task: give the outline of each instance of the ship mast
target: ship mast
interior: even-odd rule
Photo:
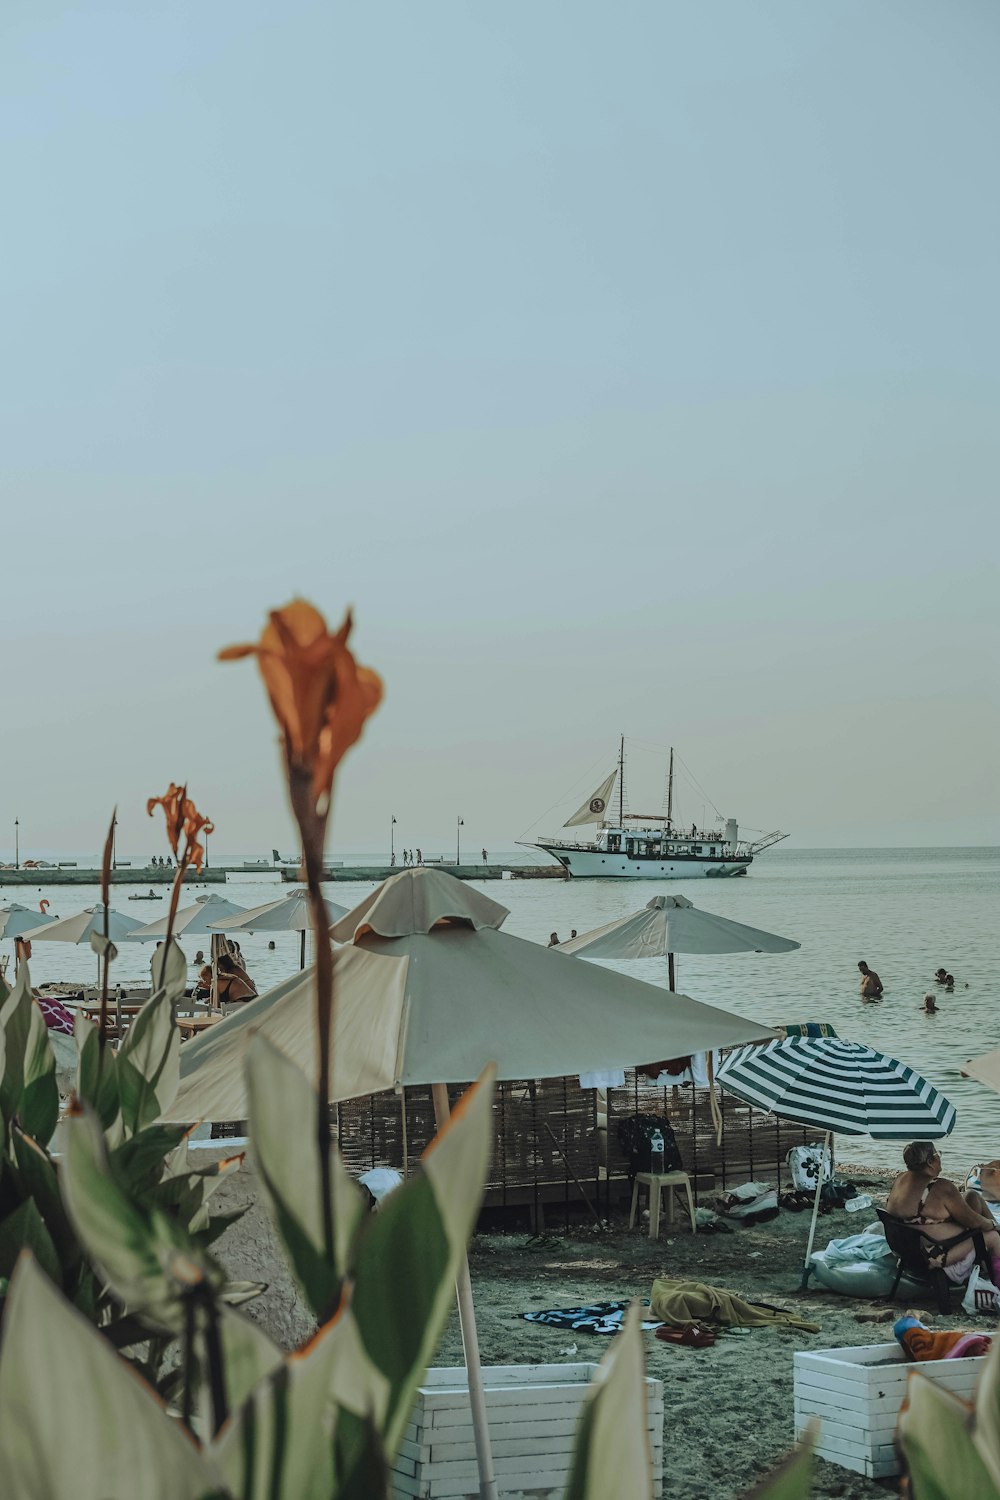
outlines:
[[[666,823],[668,834],[671,830],[672,826],[672,807],[673,787],[674,765],[674,750],[671,746],[670,749],[667,792],[667,804]]]
[[[624,734],[620,739],[619,778],[619,828],[623,828],[623,802],[624,780]]]

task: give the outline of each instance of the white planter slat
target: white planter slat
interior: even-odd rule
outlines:
[[[896,1342],[872,1346],[795,1353],[794,1358],[794,1421],[796,1438],[800,1438],[810,1420],[819,1419],[821,1425],[816,1453],[832,1462],[872,1478],[885,1478],[901,1472],[893,1441],[910,1374],[916,1370],[966,1400],[972,1399],[983,1363],[983,1358],[932,1361],[909,1363]]]
[[[562,1495],[569,1476],[574,1439],[583,1398],[598,1366],[590,1362],[565,1365],[506,1366],[484,1369],[486,1400],[498,1492],[503,1500],[541,1500]],[[464,1369],[431,1369],[419,1391],[393,1471],[393,1500],[479,1500],[478,1471]],[[655,1495],[661,1495],[663,1462],[663,1390],[660,1382],[647,1377],[648,1409],[647,1424],[654,1467]]]

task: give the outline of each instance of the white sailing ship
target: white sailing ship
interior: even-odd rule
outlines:
[[[665,811],[660,814],[631,814],[627,809],[625,790],[625,742],[622,736],[617,766],[562,827],[595,826],[592,839],[556,838],[531,840],[530,846],[545,850],[575,878],[687,879],[700,877],[719,878],[746,874],[755,855],[788,836],[776,830],[754,840],[740,839],[737,819],[729,818],[713,827],[677,827],[674,818],[674,749],[670,748]]]

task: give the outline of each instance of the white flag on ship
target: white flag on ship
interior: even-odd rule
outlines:
[[[617,769],[611,773],[563,826],[568,827],[602,822],[609,802],[617,774]]]

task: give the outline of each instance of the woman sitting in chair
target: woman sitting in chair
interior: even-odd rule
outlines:
[[[968,1229],[980,1229],[993,1269],[993,1279],[996,1284],[1000,1275],[1000,1234],[981,1194],[973,1190],[963,1195],[954,1182],[941,1177],[941,1159],[933,1142],[916,1140],[904,1149],[903,1158],[907,1169],[895,1179],[887,1201],[888,1212],[921,1231],[929,1239],[947,1242]],[[976,1260],[976,1252],[971,1240],[965,1238],[944,1252],[943,1268],[948,1279],[960,1283],[967,1279]]]

